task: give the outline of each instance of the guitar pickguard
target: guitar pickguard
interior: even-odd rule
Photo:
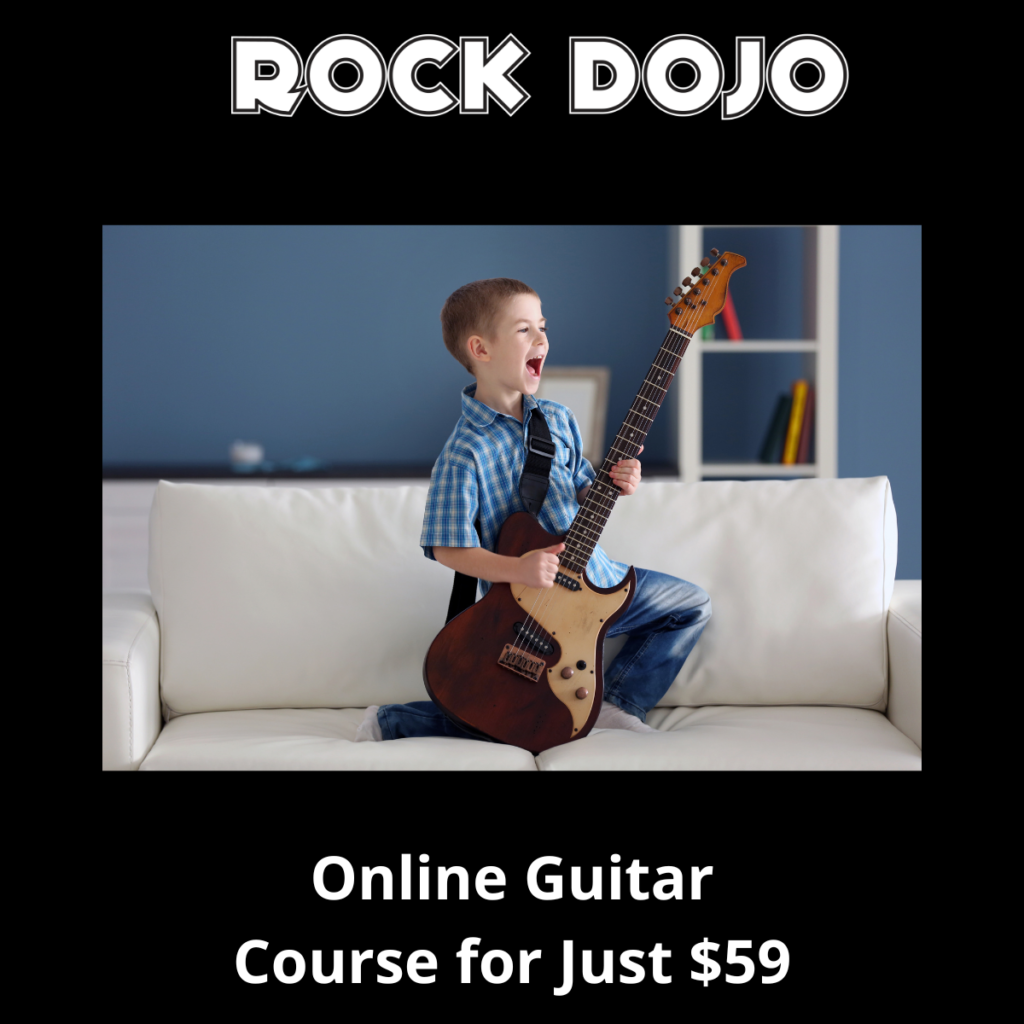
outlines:
[[[590,716],[596,691],[595,676],[598,666],[598,638],[606,623],[629,599],[631,584],[628,579],[623,582],[622,588],[611,593],[598,593],[590,587],[584,574],[561,570],[578,589],[560,585],[538,589],[519,584],[511,584],[512,595],[527,616],[557,641],[561,652],[560,661],[549,666],[546,674],[548,684],[555,695],[572,714],[574,735],[582,729]],[[578,697],[577,692],[581,687],[587,690],[586,697]],[[567,668],[573,671],[568,678],[561,674]]]

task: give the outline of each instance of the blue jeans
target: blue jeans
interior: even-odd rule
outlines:
[[[692,583],[658,572],[636,568],[637,584],[634,599],[624,615],[610,628],[607,637],[629,633],[629,637],[619,653],[604,672],[604,698],[642,721],[671,686],[711,615],[710,599],[705,591]],[[475,739],[455,724],[430,700],[380,706],[377,716],[384,740],[416,736],[448,736]]]

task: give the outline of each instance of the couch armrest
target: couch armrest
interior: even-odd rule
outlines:
[[[137,770],[162,728],[159,689],[159,626],[154,605],[148,593],[134,592],[119,592],[103,594],[103,659],[102,766],[104,770]]]
[[[921,690],[922,664],[922,581],[902,581],[896,580],[888,614],[887,627],[889,655],[889,689],[887,715],[891,722],[920,747],[922,726],[922,694]]]

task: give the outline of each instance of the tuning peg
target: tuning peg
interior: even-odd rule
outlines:
[[[666,297],[664,301],[665,301],[665,304],[670,306],[673,305],[675,300],[670,297]]]
[[[692,281],[691,277],[687,276],[682,282],[683,287],[688,287],[691,285]]]
[[[710,251],[712,257],[716,258],[720,255],[719,250],[712,248]]]
[[[691,275],[696,277],[700,277],[702,272],[699,267],[695,268],[691,271]]]
[[[706,257],[702,259],[701,264],[702,267],[707,267],[710,263],[710,258]]]
[[[682,289],[681,287],[677,287],[673,290],[673,294],[676,296],[680,296],[682,293]]]

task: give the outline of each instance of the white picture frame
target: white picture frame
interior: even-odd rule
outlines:
[[[610,368],[606,366],[545,367],[535,397],[554,401],[566,406],[573,412],[579,425],[583,444],[583,455],[597,468],[605,453],[604,442],[610,379]]]

